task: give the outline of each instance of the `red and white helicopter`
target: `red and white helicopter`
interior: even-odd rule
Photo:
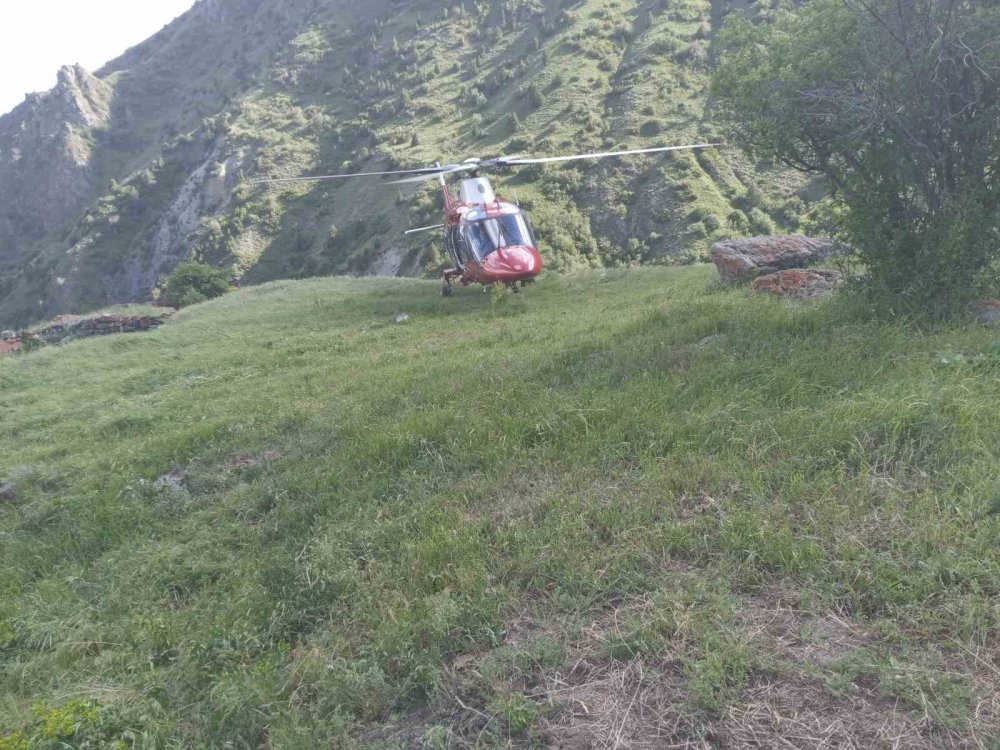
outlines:
[[[444,229],[444,247],[453,266],[443,272],[442,295],[452,295],[452,282],[457,279],[463,286],[477,283],[486,286],[502,284],[516,291],[541,272],[543,264],[529,220],[517,204],[497,196],[489,180],[483,173],[532,165],[710,148],[722,145],[717,143],[697,144],[539,158],[509,157],[473,158],[459,163],[404,170],[264,180],[258,180],[256,184],[270,184],[409,175],[386,184],[414,183],[435,179],[439,180],[444,199],[444,219],[441,224],[409,230],[406,234]],[[466,175],[461,179],[457,198],[450,193],[445,177],[458,174]]]

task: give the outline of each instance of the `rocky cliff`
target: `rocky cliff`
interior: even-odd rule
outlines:
[[[31,95],[9,115],[0,120],[0,194],[4,199],[0,206],[0,244],[16,248],[32,238],[59,227],[94,189],[94,173],[92,167],[95,128],[107,123],[110,115],[111,87],[79,66],[70,66],[59,70],[56,88],[47,93]]]

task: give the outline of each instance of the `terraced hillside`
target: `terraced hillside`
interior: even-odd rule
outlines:
[[[97,73],[67,67],[53,92],[31,98],[0,121],[0,226],[0,325],[11,327],[57,312],[75,312],[113,302],[143,300],[179,261],[196,256],[252,281],[337,273],[419,274],[443,262],[433,237],[402,239],[404,227],[435,222],[438,199],[430,189],[400,192],[372,182],[262,190],[249,186],[247,175],[283,176],[415,164],[503,152],[538,154],[688,142],[717,136],[705,89],[714,33],[728,12],[766,14],[756,6],[734,6],[727,0],[612,0],[471,2],[299,0],[278,5],[252,0],[200,0],[187,15]],[[562,269],[699,258],[714,239],[796,225],[809,192],[797,181],[727,151],[528,170],[500,182],[532,211],[549,267]]]
[[[443,300],[432,281],[334,278],[272,283],[189,308],[156,332],[82,341],[0,360],[0,742],[4,748],[747,748],[995,748],[1000,740],[1000,524],[995,469],[1000,459],[1000,352],[990,331],[954,323],[930,330],[879,321],[848,296],[802,306],[716,286],[712,269],[591,270],[546,277],[519,297],[462,290]]]

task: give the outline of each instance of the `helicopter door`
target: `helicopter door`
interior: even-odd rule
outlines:
[[[446,231],[445,245],[446,250],[450,257],[456,268],[463,269],[464,265],[463,255],[461,251],[463,243],[459,228],[455,227]]]

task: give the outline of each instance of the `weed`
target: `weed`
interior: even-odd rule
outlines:
[[[524,695],[517,693],[498,695],[490,705],[490,709],[505,723],[511,733],[520,733],[529,729],[537,719],[538,713],[536,705]]]

